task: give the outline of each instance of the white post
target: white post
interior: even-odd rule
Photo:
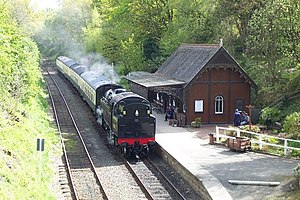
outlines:
[[[216,126],[216,142],[219,142],[219,127]]]
[[[237,137],[240,137],[240,130],[238,128],[237,133]]]
[[[42,164],[42,151],[44,151],[44,139],[40,138],[38,138],[37,141],[37,145],[36,150],[37,150],[39,154],[39,158],[38,163],[39,161],[38,172],[38,180],[41,180]]]
[[[288,144],[287,143],[287,139],[285,139],[284,142],[284,153],[285,157],[287,154],[287,150]]]
[[[39,165],[38,176],[38,180],[41,181],[41,177],[42,165],[42,151],[39,151]]]

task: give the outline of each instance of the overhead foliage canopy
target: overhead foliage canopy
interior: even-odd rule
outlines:
[[[43,165],[41,169],[45,172],[42,181],[37,181],[38,167],[38,162],[34,153],[35,138],[39,135],[46,139],[49,146],[52,143],[54,134],[50,130],[43,90],[42,77],[39,66],[39,53],[36,43],[29,37],[30,33],[26,34],[26,30],[14,14],[14,9],[10,1],[0,0],[0,94],[0,169],[0,175],[1,179],[0,184],[0,199],[54,199],[53,195],[49,190],[49,179],[51,173],[47,165]],[[49,153],[50,148],[45,151]],[[44,156],[46,162],[48,157]]]
[[[53,28],[44,38],[37,34],[38,41],[43,41],[40,45],[41,49],[49,55],[55,55],[68,52],[75,49],[73,44],[78,44],[87,52],[97,52],[104,56],[110,63],[114,63],[119,73],[125,75],[132,71],[143,71],[154,72],[181,43],[219,43],[222,38],[224,46],[237,60],[255,81],[260,88],[256,104],[264,106],[277,99],[282,93],[291,91],[299,78],[299,67],[300,21],[299,0],[219,0],[215,1],[205,0],[103,0],[78,0],[71,3],[64,1],[61,10],[47,20],[47,27]],[[77,16],[76,20],[70,15]]]

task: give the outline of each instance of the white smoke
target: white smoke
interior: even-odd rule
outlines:
[[[78,58],[77,62],[86,66],[87,66],[88,70],[96,72],[102,75],[115,82],[117,82],[121,79],[120,78],[116,72],[113,64],[108,64],[105,58],[99,54],[93,53],[88,53],[90,54],[81,55],[80,58]]]
[[[99,54],[95,53],[86,53],[84,48],[83,41],[79,38],[82,38],[83,34],[82,27],[87,27],[89,21],[91,20],[90,5],[84,3],[84,1],[75,3],[71,1],[62,2],[60,9],[55,10],[55,14],[53,19],[50,17],[41,31],[37,33],[35,37],[41,47],[43,47],[44,51],[49,51],[48,54],[57,56],[66,56],[74,60],[80,64],[87,66],[88,70],[95,71],[100,74],[117,83],[120,79],[115,70],[113,64],[108,64],[105,58]]]

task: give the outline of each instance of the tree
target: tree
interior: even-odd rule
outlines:
[[[220,33],[219,31],[220,36],[224,39],[225,44],[232,54],[236,57],[240,57],[245,51],[246,47],[245,40],[249,33],[248,26],[249,28],[249,23],[255,11],[256,10],[264,6],[264,0],[219,0],[217,4],[216,12],[219,23]]]
[[[169,9],[169,0],[150,0],[136,1],[132,0],[122,1],[117,1],[105,0],[99,5],[95,0],[94,3],[98,6],[97,10],[100,15],[100,21],[93,20],[93,24],[88,31],[90,33],[96,33],[90,30],[96,28],[98,31],[99,45],[101,49],[101,53],[110,61],[121,65],[128,69],[120,71],[127,73],[134,69],[143,69],[147,71],[154,71],[161,62],[160,58],[161,54],[159,42],[164,31],[168,26],[172,18],[172,10]],[[131,60],[138,58],[135,56],[128,56],[128,47],[125,46],[129,44],[133,55],[139,55],[138,60]]]
[[[83,45],[84,35],[84,30],[87,29],[89,23],[90,23],[92,12],[91,6],[92,2],[91,0],[79,0],[75,1],[67,0],[62,2],[62,7],[54,13],[50,12],[47,16],[44,28],[37,33],[36,33],[34,37],[38,44],[40,49],[46,56],[51,57],[56,57],[61,54],[66,55],[71,55],[75,57],[79,57],[84,51]]]
[[[178,0],[173,2],[170,6],[173,14],[172,19],[160,42],[161,47],[164,51],[164,56],[168,56],[182,43],[214,43],[219,42],[220,35],[219,34],[219,26],[217,22],[216,7],[216,3],[211,1],[201,0],[188,0],[186,1]]]
[[[287,90],[287,84],[289,77],[290,69],[296,69],[296,64],[299,63],[299,42],[300,44],[299,31],[300,28],[299,23],[299,2],[294,1],[276,0],[271,1],[267,1],[264,7],[257,10],[254,13],[249,23],[249,32],[246,38],[247,51],[246,54],[252,65],[250,69],[252,74],[261,86],[260,94],[261,102],[265,104],[269,103],[279,98],[283,92]]]

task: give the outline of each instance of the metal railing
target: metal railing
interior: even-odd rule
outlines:
[[[299,147],[300,145],[300,140],[287,139],[285,138],[276,137],[264,134],[254,133],[256,132],[247,131],[235,128],[231,128],[221,127],[216,126],[216,131],[215,138],[216,136],[216,141],[219,142],[220,138],[229,138],[240,137],[244,135],[246,135],[251,139],[251,143],[257,144],[259,145],[259,149],[262,150],[264,144],[266,146],[271,146],[284,149],[284,155],[286,156],[288,152],[289,149],[292,150],[300,151],[300,148],[293,147],[288,145],[290,141],[291,142],[299,143]],[[279,144],[280,142],[281,140],[283,144],[284,145],[276,144],[275,144],[268,141],[272,139],[277,139]],[[226,131],[235,132],[235,136],[228,135],[227,136]],[[223,130],[223,134],[221,134],[222,129]],[[250,138],[249,136],[250,133]]]

